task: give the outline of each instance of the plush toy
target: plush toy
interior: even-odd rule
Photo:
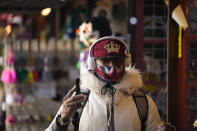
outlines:
[[[8,68],[7,66],[2,72],[1,77],[1,81],[6,84],[13,83],[11,84],[16,83],[17,79],[16,70],[14,69],[14,65],[15,61],[14,52],[13,45],[11,45],[10,48],[10,55],[7,59]]]
[[[8,83],[12,84],[10,83],[16,83],[17,79],[16,72],[14,69],[7,68],[5,69],[4,69],[1,75],[1,81],[5,84],[10,84]]]
[[[17,119],[15,115],[11,115],[13,116],[8,116],[6,117],[6,121],[9,123],[16,123],[17,121]]]

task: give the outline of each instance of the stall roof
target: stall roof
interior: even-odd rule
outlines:
[[[61,7],[71,3],[72,2],[76,0],[0,0],[0,12],[21,12],[25,13],[30,12],[37,11],[44,8],[48,7],[55,8]]]

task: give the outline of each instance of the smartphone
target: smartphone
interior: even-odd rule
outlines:
[[[81,94],[80,89],[80,78],[78,76],[76,79],[76,84],[75,82],[76,86],[76,95]]]
[[[81,94],[80,89],[80,78],[78,76],[76,79],[76,84],[75,82],[76,86],[76,94],[74,95],[78,95]],[[77,106],[81,106],[81,104],[77,104]]]

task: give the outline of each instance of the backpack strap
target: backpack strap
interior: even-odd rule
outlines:
[[[145,131],[146,126],[146,122],[148,114],[148,101],[146,96],[143,91],[141,91],[137,90],[136,92],[135,90],[133,94],[132,92],[133,99],[136,105],[138,112],[140,118],[142,131]]]

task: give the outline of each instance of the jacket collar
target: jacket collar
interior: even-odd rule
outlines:
[[[121,81],[117,84],[113,86],[117,91],[125,92],[130,94],[133,90],[136,90],[142,87],[143,86],[142,77],[139,71],[133,67],[134,68],[128,69],[126,69],[125,73]],[[105,83],[96,77],[92,72],[88,72],[87,74],[81,76],[81,88],[83,89],[88,88],[92,93],[92,91],[96,93],[96,94],[100,94],[101,89],[105,84]]]

